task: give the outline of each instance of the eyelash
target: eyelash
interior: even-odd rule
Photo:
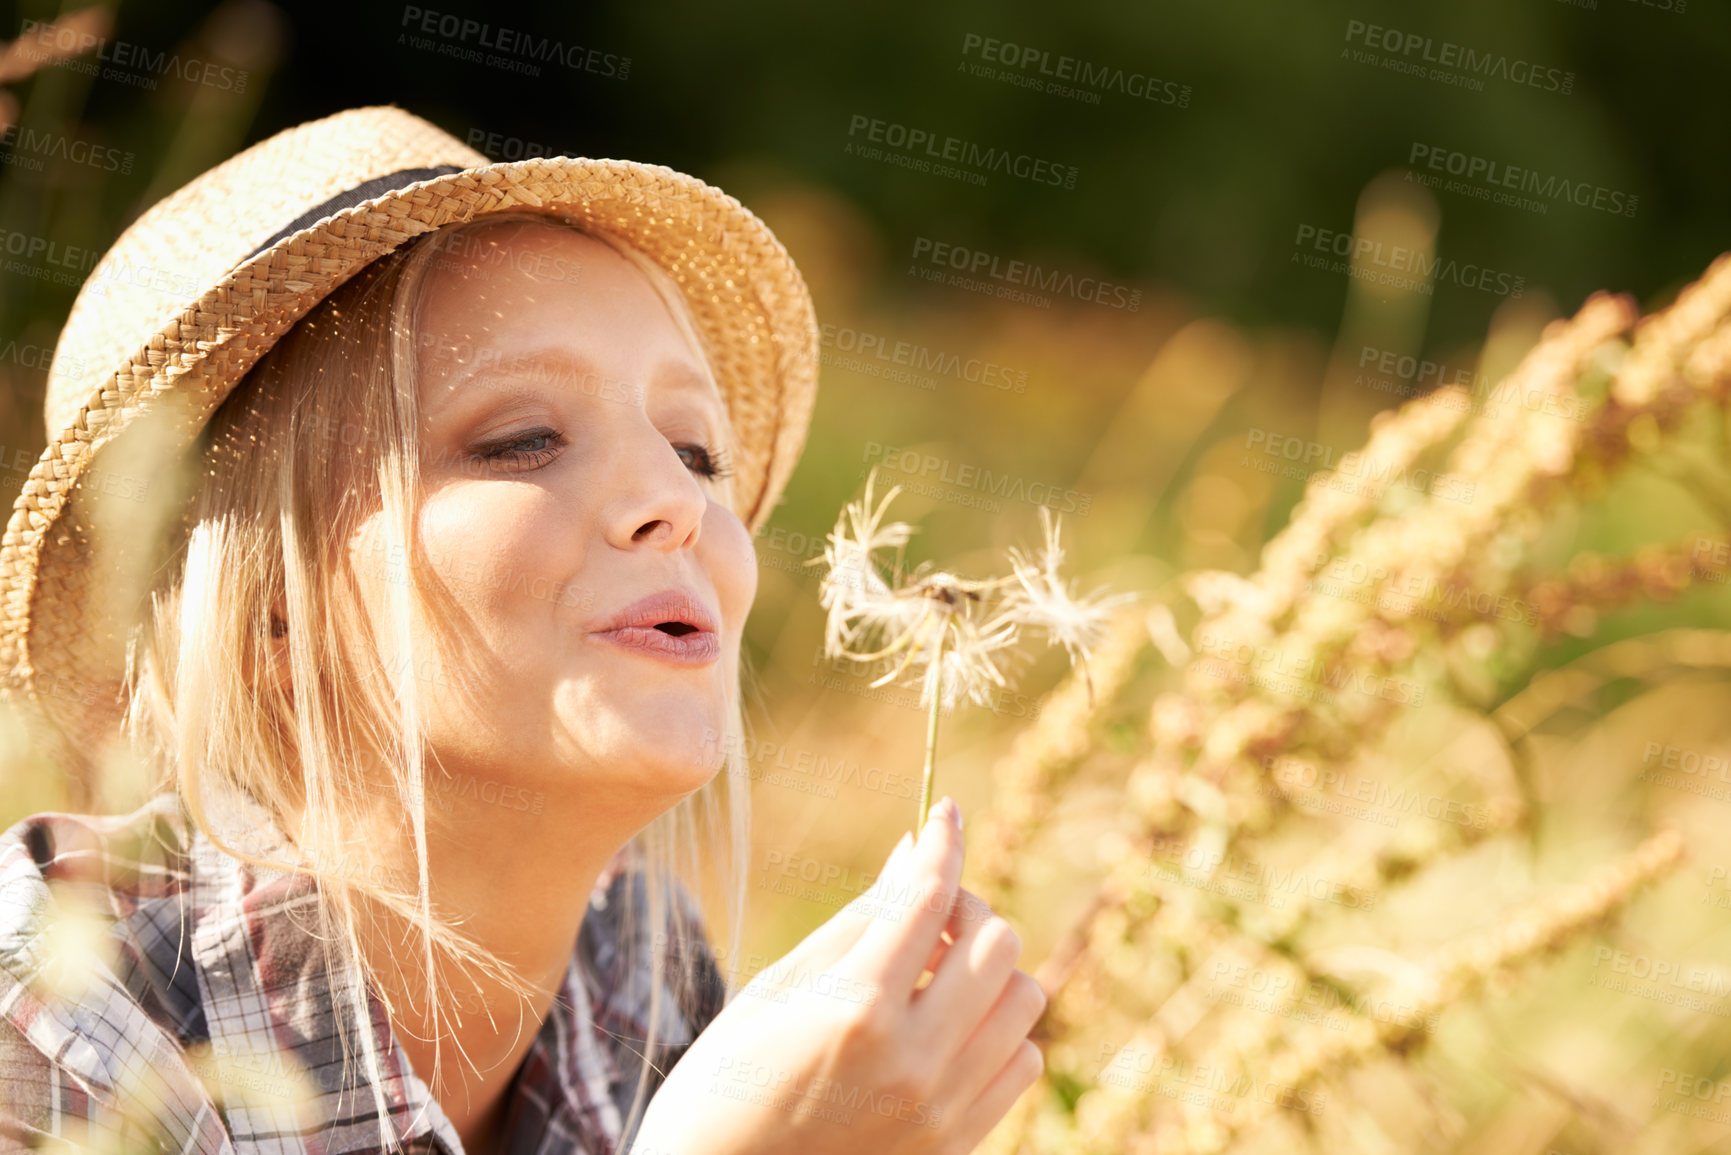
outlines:
[[[531,451],[513,448],[529,442],[553,439],[558,447],[565,444],[563,436],[556,431],[548,429],[535,429],[521,436],[486,448],[478,452],[477,456],[486,461],[505,459],[529,464],[529,468],[537,468],[548,463],[557,452],[557,447]],[[680,444],[674,448],[695,450],[702,455],[703,464],[691,470],[704,479],[714,480],[731,475],[733,471],[723,452],[700,444]]]
[[[704,463],[702,467],[694,470],[698,475],[710,480],[717,480],[728,476],[734,471],[722,451],[698,444],[688,444],[674,447],[695,450],[702,454]]]

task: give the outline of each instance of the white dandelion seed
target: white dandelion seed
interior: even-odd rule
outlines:
[[[923,827],[931,800],[938,717],[962,698],[986,706],[1010,683],[1005,666],[1026,624],[1044,630],[1049,644],[1062,645],[1073,663],[1080,663],[1091,704],[1094,692],[1086,664],[1116,606],[1136,594],[1076,596],[1057,570],[1063,558],[1058,527],[1042,507],[1046,540],[1038,565],[1014,548],[1010,549],[1011,575],[983,580],[967,579],[924,563],[912,573],[904,572],[902,553],[914,527],[902,522],[884,522],[888,506],[901,489],[896,485],[874,506],[875,467],[860,499],[845,505],[820,559],[828,568],[820,586],[820,603],[826,612],[824,654],[866,663],[897,656],[893,667],[871,683],[874,688],[900,680],[921,686],[920,704],[928,709],[925,779],[918,816]],[[873,554],[885,548],[897,553],[887,580]]]
[[[1013,545],[1008,551],[1016,584],[1004,597],[1001,612],[1011,621],[1043,629],[1049,645],[1063,645],[1071,663],[1081,667],[1092,707],[1093,689],[1087,663],[1091,652],[1098,644],[1118,605],[1136,598],[1135,592],[1107,595],[1100,589],[1078,599],[1073,592],[1074,582],[1063,579],[1057,572],[1064,556],[1060,540],[1060,524],[1043,505],[1040,511],[1046,538],[1038,565]]]
[[[921,705],[929,705],[934,692],[941,692],[941,708],[950,710],[961,697],[980,705],[992,705],[992,690],[1008,688],[1008,682],[999,662],[1001,656],[1007,657],[1017,640],[1017,631],[1013,623],[980,623],[965,615],[950,615],[948,624],[953,636],[937,663],[930,665],[922,682]]]
[[[881,525],[887,507],[901,489],[893,486],[874,510],[871,497],[876,476],[875,467],[868,478],[863,498],[844,507],[821,558],[811,559],[807,564],[825,563],[828,568],[820,586],[820,603],[827,613],[825,653],[842,654],[855,637],[876,628],[898,633],[912,626],[918,607],[901,598],[879,572],[872,554],[880,549],[895,548],[898,562],[913,527],[900,521]]]

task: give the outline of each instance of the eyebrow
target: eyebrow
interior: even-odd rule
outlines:
[[[464,387],[476,379],[492,376],[529,377],[529,382],[491,391],[493,397],[504,403],[540,399],[546,396],[545,386],[596,379],[600,384],[617,383],[636,389],[647,387],[637,382],[611,378],[597,372],[590,361],[566,348],[555,346],[525,351],[510,357],[470,367],[447,382],[444,395],[424,410],[424,418],[430,421],[472,396],[477,396],[476,391]],[[667,360],[657,366],[650,376],[661,389],[700,394],[726,406],[718,387],[700,370],[683,361]]]

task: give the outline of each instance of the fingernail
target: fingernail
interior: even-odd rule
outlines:
[[[949,802],[951,811],[951,818],[958,832],[962,831],[963,825],[963,819],[961,810],[958,802],[951,797],[946,796]]]

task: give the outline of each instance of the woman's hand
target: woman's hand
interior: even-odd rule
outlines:
[[[1036,981],[1015,967],[1022,947],[1017,932],[960,884],[964,853],[958,808],[947,796],[935,806],[917,842],[905,835],[872,887],[742,989],[681,1058],[647,1110],[631,1155],[954,1155],[972,1150],[1043,1071],[1043,1057],[1027,1035],[1047,1003]],[[915,989],[928,968],[932,980]]]

